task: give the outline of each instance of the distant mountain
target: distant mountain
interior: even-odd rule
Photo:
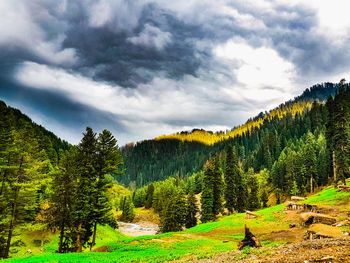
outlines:
[[[314,118],[314,114],[311,110],[313,101],[325,102],[329,95],[333,96],[338,88],[338,84],[328,83],[314,85],[307,89],[299,96],[292,100],[282,104],[276,108],[266,113],[261,113],[255,117],[248,120],[246,123],[227,132],[212,132],[201,129],[195,129],[189,132],[185,131],[169,135],[164,135],[157,137],[153,140],[148,140],[128,145],[122,148],[126,171],[125,175],[118,180],[125,186],[134,181],[138,187],[154,181],[164,180],[170,176],[186,177],[202,169],[203,165],[208,158],[217,152],[222,150],[228,145],[235,145],[240,151],[241,157],[256,163],[254,168],[258,169],[265,166],[272,165],[264,163],[264,153],[267,149],[262,149],[262,141],[267,140],[279,140],[275,144],[281,149],[276,149],[270,150],[270,155],[274,155],[269,162],[274,161],[289,137],[292,136],[300,137],[309,129],[313,129],[310,119]],[[286,126],[290,127],[290,131],[286,131]],[[253,161],[253,156],[258,160],[260,161]]]

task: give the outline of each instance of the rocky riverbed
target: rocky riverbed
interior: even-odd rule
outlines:
[[[120,232],[126,235],[132,236],[151,235],[155,235],[158,231],[159,230],[158,225],[150,222],[140,221],[136,223],[132,223],[118,222]]]

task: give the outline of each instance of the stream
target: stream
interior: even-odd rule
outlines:
[[[126,235],[132,236],[151,235],[155,235],[158,231],[159,229],[157,224],[152,223],[148,222],[141,221],[136,223],[132,223],[118,222],[120,232]]]

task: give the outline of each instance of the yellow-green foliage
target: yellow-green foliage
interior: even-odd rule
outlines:
[[[124,187],[120,185],[115,182],[112,187],[108,189],[108,194],[113,206],[114,210],[118,210],[121,197],[125,196],[129,196],[132,194],[131,191]]]
[[[232,131],[224,132],[218,132],[214,133],[203,130],[195,130],[190,133],[177,133],[169,135],[162,135],[154,139],[156,140],[169,139],[177,139],[181,141],[195,142],[199,142],[208,145],[212,145],[218,142],[232,138],[239,137],[244,134],[248,134],[254,129],[259,129],[265,120],[270,120],[277,117],[277,118],[281,119],[290,113],[293,117],[297,114],[301,115],[305,110],[309,110],[313,104],[309,102],[298,102],[290,105],[283,105],[277,108],[272,110],[261,118],[253,121],[249,121],[242,125]]]

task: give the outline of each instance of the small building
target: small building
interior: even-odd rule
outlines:
[[[291,201],[298,202],[299,201],[303,201],[307,199],[308,198],[304,197],[292,196],[291,199]]]
[[[311,212],[301,213],[300,216],[302,221],[305,226],[309,226],[309,225],[318,223],[330,225],[331,225],[337,222],[335,218],[325,214]]]
[[[246,219],[253,219],[258,217],[258,215],[257,215],[252,212],[247,210],[246,213]]]

